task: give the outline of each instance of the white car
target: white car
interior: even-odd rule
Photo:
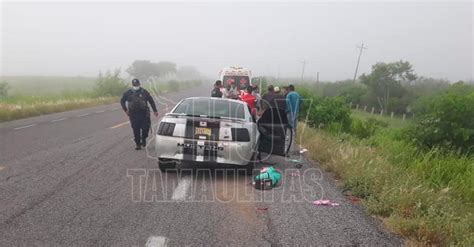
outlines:
[[[159,166],[162,171],[175,168],[178,163],[190,162],[196,165],[205,164],[221,164],[241,166],[246,168],[250,173],[260,152],[285,156],[290,148],[292,135],[284,111],[273,109],[267,110],[257,124],[246,103],[241,101],[229,99],[205,97],[193,97],[182,100],[168,113],[161,119],[156,136],[156,150]]]

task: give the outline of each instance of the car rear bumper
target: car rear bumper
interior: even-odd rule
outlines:
[[[187,139],[179,137],[156,135],[156,151],[158,159],[170,159],[188,162],[225,164],[234,165],[247,165],[253,156],[256,148],[252,142],[217,141],[213,141],[192,139]]]

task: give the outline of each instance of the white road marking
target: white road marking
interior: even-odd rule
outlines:
[[[187,177],[182,177],[179,181],[177,186],[173,192],[171,199],[177,201],[182,201],[186,199],[186,196],[191,184],[191,177],[185,176]]]
[[[31,127],[36,126],[36,124],[32,124],[24,126],[14,128],[14,130],[18,130]]]
[[[59,118],[61,119],[57,119],[50,121],[53,122],[57,122],[62,121],[67,119],[69,118]]]
[[[90,113],[86,113],[86,114],[77,115],[76,117],[82,117],[90,115]]]
[[[100,111],[95,111],[96,114],[103,113],[106,111],[102,110]]]
[[[128,121],[121,123],[110,127],[108,128],[113,129],[118,128],[125,125],[130,124],[130,121]]]
[[[167,246],[168,239],[166,237],[158,236],[150,236],[147,241],[145,246],[148,247],[162,247]]]

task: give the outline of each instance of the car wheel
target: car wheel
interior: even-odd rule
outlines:
[[[167,172],[171,170],[175,170],[176,168],[176,162],[168,159],[159,159],[158,162],[159,168],[163,173]]]

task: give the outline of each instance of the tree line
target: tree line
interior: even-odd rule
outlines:
[[[455,150],[465,153],[474,153],[474,84],[470,82],[459,81],[454,83],[446,80],[421,77],[415,74],[411,64],[405,60],[389,63],[378,63],[373,65],[370,73],[361,75],[356,82],[348,80],[331,83],[309,83],[303,84],[302,95],[307,99],[312,99],[313,103],[312,108],[302,107],[303,111],[309,112],[308,124],[314,127],[324,126],[342,131],[351,132],[357,136],[364,137],[370,136],[374,129],[384,124],[373,120],[362,122],[350,118],[349,104],[358,104],[381,109],[386,114],[390,112],[416,114],[416,118],[412,122],[402,133],[402,138],[414,143],[420,147],[429,149],[436,148]]]
[[[145,86],[151,86],[155,89],[164,85],[169,91],[175,91],[179,89],[182,84],[186,83],[195,85],[200,83],[201,73],[193,66],[183,66],[177,67],[176,63],[168,61],[153,62],[149,60],[135,60],[125,71],[130,77],[139,79]],[[104,73],[99,73],[94,91],[99,95],[106,96],[119,96],[127,89],[129,82],[124,80],[121,76],[121,69],[116,69],[112,71],[109,70]]]

